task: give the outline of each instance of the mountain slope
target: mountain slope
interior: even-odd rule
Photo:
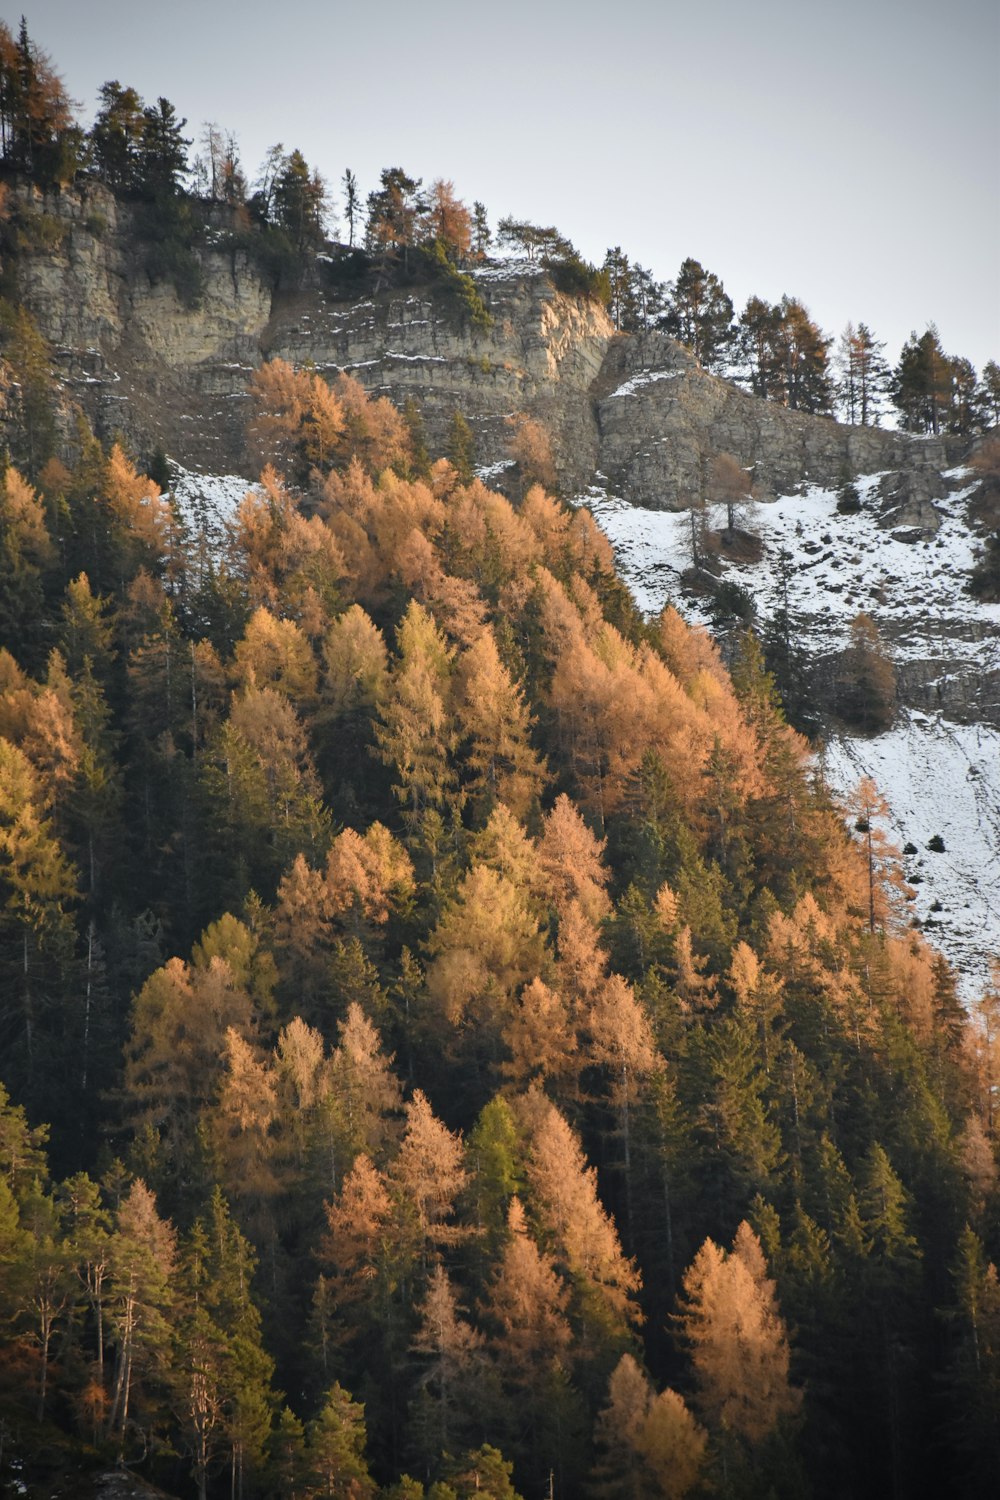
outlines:
[[[892,805],[892,827],[899,845],[915,844],[919,852],[903,862],[908,875],[917,876],[915,912],[944,952],[962,969],[966,995],[979,991],[988,974],[987,954],[1000,952],[1000,906],[995,895],[1000,864],[1000,605],[976,602],[965,589],[978,543],[967,517],[968,500],[977,487],[972,475],[960,469],[947,475],[952,490],[934,504],[935,531],[913,536],[914,528],[894,526],[879,504],[886,477],[875,473],[855,481],[863,509],[858,515],[837,512],[837,492],[816,487],[757,506],[751,524],[763,543],[759,561],[726,561],[724,576],[748,592],[762,621],[787,606],[795,644],[805,653],[814,690],[829,699],[840,653],[848,644],[851,619],[861,610],[872,615],[896,670],[902,708],[895,729],[876,738],[847,734],[831,726],[823,762],[833,790],[845,795],[862,775],[871,775]],[[584,498],[608,535],[641,608],[655,614],[665,603],[683,596],[685,613],[708,626],[712,619],[712,598],[685,590],[683,578],[691,566],[691,516],[651,511],[593,490]],[[936,833],[945,839],[946,853],[927,853],[926,844]]]

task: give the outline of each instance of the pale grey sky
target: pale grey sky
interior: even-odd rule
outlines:
[[[1000,6],[991,0],[638,0],[507,0],[497,5],[455,0],[279,0],[272,5],[195,0],[22,0],[32,38],[50,53],[89,124],[101,83],[116,77],[148,98],[167,95],[195,135],[207,119],[235,131],[251,178],[270,144],[297,147],[327,177],[339,208],[341,176],[351,166],[365,195],[384,166],[402,166],[414,176],[451,178],[460,196],[485,202],[493,225],[505,213],[556,225],[592,261],[615,243],[664,280],[691,254],[721,277],[738,310],[752,292],[773,301],[785,293],[802,299],[827,333],[838,335],[848,320],[867,322],[895,360],[907,335],[936,321],[945,350],[982,364],[1000,356]]]

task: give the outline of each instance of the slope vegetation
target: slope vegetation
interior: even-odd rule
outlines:
[[[273,360],[251,383],[248,442],[268,465],[225,529],[222,556],[189,539],[152,481],[82,432],[76,464],[3,477],[0,654],[0,1211],[2,1460],[33,1480],[58,1453],[123,1461],[184,1494],[291,1496],[657,1495],[981,1494],[998,1445],[996,997],[966,1017],[949,967],[908,924],[908,906],[871,817],[856,842],[815,784],[806,743],[786,724],[752,639],[727,673],[711,640],[668,607],[652,621],[637,613],[596,522],[532,486],[517,506],[444,460],[431,464],[392,403]]]

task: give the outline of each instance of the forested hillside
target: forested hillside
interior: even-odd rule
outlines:
[[[650,626],[635,611],[592,519],[531,487],[516,505],[424,451],[418,426],[344,376],[332,386],[274,361],[253,381],[249,441],[274,460],[242,503],[222,562],[184,543],[169,503],[118,447],[105,452],[81,429],[76,463],[3,476],[2,832],[3,1102],[0,1204],[3,1464],[41,1484],[47,1463],[123,1460],[180,1494],[267,1496],[470,1494],[583,1495],[987,1493],[997,1463],[1000,1308],[996,1276],[996,994],[970,1022],[955,1001],[952,973],[908,926],[892,853],[867,835],[871,791],[861,790],[855,842],[814,781],[804,742],[785,725],[752,635],[730,680],[710,643],[669,608]]]
[[[3,224],[0,389],[8,448],[0,461],[0,1486],[21,1497],[89,1496],[116,1465],[181,1498],[602,1500],[992,1496],[1000,1483],[1000,979],[969,1012],[957,1002],[955,975],[914,926],[898,854],[879,832],[880,795],[864,781],[848,810],[833,806],[748,629],[727,672],[711,639],[668,605],[652,622],[637,611],[591,513],[560,501],[544,431],[524,418],[502,496],[476,478],[470,425],[455,411],[446,445],[430,441],[418,403],[403,412],[350,377],[268,359],[248,379],[244,449],[257,474],[218,548],[186,530],[171,497],[168,457],[93,431],[19,296],[23,266],[108,229],[39,210],[35,197],[91,172],[128,202],[145,284],[197,303],[212,219],[180,185],[188,143],[171,105],[108,83],[92,130],[82,132],[48,60],[0,25],[0,159],[15,205]],[[491,316],[464,263],[484,254],[485,220],[436,186],[437,221],[407,174],[389,168],[368,200],[370,244],[354,248],[358,187],[346,173],[350,239],[335,274],[398,280],[434,273],[467,322]],[[202,189],[246,231],[231,249],[293,283],[321,242],[322,188],[299,152],[274,154],[258,192],[248,194],[233,144],[213,129]],[[619,328],[652,306],[707,364],[723,360],[721,285],[707,283],[706,322],[681,316],[678,286],[706,295],[691,263],[663,310],[617,250],[598,272],[555,232],[509,220],[503,231],[575,295],[604,295]],[[823,411],[834,393],[801,303],[759,308],[767,401]],[[944,359],[933,336],[906,423],[963,437],[995,419],[995,381]],[[813,343],[811,392],[781,389],[779,348],[792,327]],[[858,425],[878,414],[854,364]]]

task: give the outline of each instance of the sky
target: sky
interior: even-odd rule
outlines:
[[[718,275],[739,311],[748,297],[798,296],[827,334],[838,336],[848,321],[867,323],[894,363],[906,338],[935,322],[945,351],[982,365],[1000,357],[1000,5],[991,0],[812,0],[507,0],[492,6],[469,0],[283,0],[273,5],[192,0],[24,0],[3,17],[14,30],[23,8],[33,40],[49,54],[89,125],[104,80],[135,86],[147,101],[169,97],[195,138],[209,119],[234,132],[250,179],[273,143],[299,149],[326,179],[339,209],[344,168],[352,169],[365,196],[386,166],[402,166],[412,177],[450,179],[460,197],[485,203],[492,226],[504,214],[556,226],[593,262],[614,244],[666,281],[690,255]]]

